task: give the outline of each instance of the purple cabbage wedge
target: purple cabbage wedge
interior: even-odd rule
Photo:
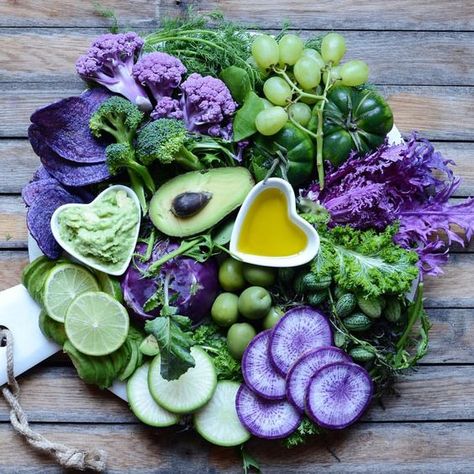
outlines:
[[[100,182],[109,179],[110,175],[105,163],[106,159],[105,150],[106,144],[95,139],[89,129],[89,119],[103,101],[110,97],[110,93],[101,87],[86,91],[79,96],[70,97],[49,105],[38,110],[31,116],[32,123],[29,128],[28,133],[32,148],[39,157],[45,170],[53,177],[65,186],[83,186]]]
[[[330,225],[349,225],[358,229],[372,228],[381,230],[398,220],[400,224],[399,231],[394,240],[405,248],[417,251],[419,258],[419,265],[423,273],[434,275],[441,272],[439,265],[447,260],[447,246],[438,234],[440,230],[448,235],[448,244],[455,241],[463,245],[464,241],[452,231],[451,225],[456,224],[464,230],[467,239],[470,239],[474,231],[474,199],[468,199],[463,204],[452,205],[447,202],[459,184],[450,167],[453,162],[442,157],[428,140],[417,141],[417,137],[414,133],[405,144],[391,146],[384,144],[371,154],[361,157],[353,153],[343,165],[335,170],[330,170],[326,177],[326,185],[322,191],[316,182],[301,193],[301,198],[320,204],[326,208],[331,217]]]
[[[161,240],[155,243],[150,259],[142,262],[139,255],[145,255],[148,245],[144,243],[138,243],[135,250],[135,256],[121,282],[125,302],[137,320],[153,319],[159,315],[164,302],[161,298],[165,283],[169,288],[170,305],[177,307],[179,314],[189,317],[194,323],[198,323],[208,314],[218,292],[217,264],[213,258],[201,264],[190,257],[176,257],[170,260],[163,265],[159,274],[155,277],[146,278],[144,274],[152,263],[178,247],[178,245],[167,240]]]
[[[79,196],[67,190],[42,167],[35,174],[34,179],[22,189],[22,198],[27,206],[27,226],[30,233],[37,243],[42,252],[51,259],[57,259],[62,252],[61,248],[54,238],[51,229],[50,223],[52,215],[57,208],[64,204],[73,203],[80,203],[84,202]]]
[[[135,60],[144,44],[143,39],[133,32],[116,34],[104,34],[95,39],[87,53],[79,58],[76,63],[76,69],[78,73],[84,80],[98,83],[113,92],[124,96],[143,110],[151,110],[152,106],[143,87],[135,81],[132,72]]]

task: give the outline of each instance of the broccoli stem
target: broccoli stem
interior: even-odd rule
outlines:
[[[129,165],[130,170],[140,177],[146,187],[151,194],[155,193],[156,189],[154,181],[146,167],[132,160]]]
[[[129,168],[127,169],[131,185],[131,187],[137,196],[142,210],[143,215],[146,215],[148,210],[147,205],[144,189],[142,183],[138,177],[133,170]]]
[[[180,165],[190,170],[201,170],[205,168],[203,164],[199,161],[198,157],[191,152],[183,146],[175,157],[175,161]]]

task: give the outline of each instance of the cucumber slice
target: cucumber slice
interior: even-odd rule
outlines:
[[[241,423],[238,417],[236,409],[236,396],[240,386],[240,383],[229,381],[219,381],[213,396],[209,402],[200,410],[194,415],[194,422],[196,430],[200,435],[208,441],[216,445],[226,447],[239,445],[245,442],[250,438],[250,434]]]
[[[172,412],[181,414],[194,412],[206,404],[211,398],[216,388],[217,382],[216,372],[212,360],[203,349],[195,346],[191,348],[191,353],[195,361],[195,366],[189,369],[177,379],[168,381],[161,376],[160,369],[161,364],[160,355],[156,356],[151,363],[148,378],[148,382],[151,394],[155,401],[164,408]]]
[[[127,383],[127,395],[129,404],[132,411],[139,420],[148,425],[156,427],[166,427],[176,424],[179,420],[179,416],[164,409],[153,400],[148,387],[148,380],[149,364],[144,364],[136,370]]]
[[[127,364],[119,375],[119,380],[124,381],[132,375],[137,366],[138,359],[139,355],[139,350],[137,345],[127,339],[124,343],[128,345],[129,351],[130,349],[128,362]]]

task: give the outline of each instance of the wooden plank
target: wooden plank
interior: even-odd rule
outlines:
[[[409,133],[413,130],[419,130],[423,136],[432,140],[473,141],[474,131],[474,87],[396,86],[381,86],[381,92],[387,97],[394,111],[395,121],[397,125],[403,133]],[[79,94],[83,88],[78,82],[77,86],[56,84],[26,84],[19,85],[3,84],[0,93],[0,137],[26,137],[30,114],[36,109],[70,95]]]
[[[0,3],[0,25],[9,27],[16,26],[26,27],[39,26],[81,27],[90,26],[99,26],[105,28],[112,23],[96,13],[96,8],[93,1],[55,0],[42,1],[34,0],[24,0],[18,1],[8,0]],[[124,0],[101,0],[100,5],[105,9],[112,9],[120,21],[121,25],[134,26],[150,26],[156,23],[157,12],[159,1],[135,0],[131,2]]]
[[[353,31],[345,33],[347,48],[346,58],[363,58],[370,66],[370,81],[379,84],[422,85],[474,85],[474,33],[430,32],[382,32]],[[79,29],[65,32],[61,29],[39,29],[35,30],[11,29],[0,29],[0,81],[37,82],[78,81],[74,65],[78,57],[85,52],[92,41],[101,31],[97,30]],[[303,38],[323,32],[302,32]],[[431,53],[436,49],[436,55]]]
[[[322,438],[317,438],[305,446],[289,451],[283,449],[278,441],[269,441],[252,440],[248,445],[248,450],[260,463],[263,473],[312,473],[322,471],[329,473],[378,473],[382,472],[399,473],[415,472],[430,473],[471,473],[474,460],[472,423],[363,423],[343,432],[335,432]],[[188,431],[178,431],[174,429],[152,429],[137,425],[103,425],[99,426],[64,424],[58,425],[40,424],[33,427],[52,440],[86,449],[92,447],[102,448],[109,452],[108,469],[110,473],[138,471],[142,473],[192,473],[242,473],[239,450],[212,446]],[[63,472],[49,458],[37,454],[17,435],[13,435],[10,426],[1,424],[0,429],[0,471],[6,474],[42,473],[47,474]]]
[[[22,188],[31,178],[34,172],[40,164],[39,158],[34,153],[28,141],[24,139],[12,139],[10,140],[0,140],[0,164],[2,171],[0,174],[0,193],[20,193]]]
[[[0,291],[11,287],[20,283],[21,271],[28,261],[27,251],[0,251]]]
[[[160,10],[161,16],[176,15],[187,5],[193,5],[197,12],[210,12],[217,10],[223,12],[228,19],[265,28],[280,28],[283,21],[290,21],[291,25],[307,29],[357,29],[364,30],[368,29],[425,30],[474,30],[474,6],[471,2],[463,0],[454,0],[447,2],[440,0],[420,0],[415,2],[411,0],[398,0],[394,2],[386,2],[382,0],[363,0],[356,2],[349,0],[340,0],[336,5],[329,0],[320,0],[316,2],[309,2],[302,0],[292,0],[276,2],[269,0],[254,1],[250,0],[208,0],[204,1],[182,0],[178,2],[163,2]]]
[[[395,387],[399,395],[384,397],[383,406],[375,403],[367,412],[363,420],[376,422],[399,421],[424,421],[474,420],[474,386],[472,382],[474,375],[474,366],[422,366],[411,374],[400,378]],[[70,421],[77,423],[137,423],[138,421],[123,401],[109,392],[84,384],[77,376],[73,367],[43,367],[39,366],[20,378],[22,394],[22,405],[31,422],[43,422],[62,423]],[[9,421],[9,409],[2,398],[0,404],[0,422]]]

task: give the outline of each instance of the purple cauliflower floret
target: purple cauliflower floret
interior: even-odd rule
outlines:
[[[223,81],[209,76],[204,77],[196,73],[192,73],[181,85],[182,94],[181,101],[181,106],[184,115],[183,118],[187,129],[192,132],[196,132],[227,139],[231,139],[232,127],[232,116],[236,109],[237,105],[234,101],[229,90],[226,86]]]
[[[180,85],[183,75],[188,71],[179,59],[166,53],[160,52],[154,52],[141,57],[139,61],[133,66],[133,75],[137,82],[149,90],[157,102],[164,97],[170,97],[176,88]]]
[[[122,95],[137,105],[143,110],[151,110],[152,106],[143,87],[137,83],[132,75],[132,71],[135,59],[144,44],[143,40],[136,34],[132,32],[117,34],[105,34],[98,37],[92,44],[87,53],[79,58],[76,63],[76,69],[78,73],[84,80],[97,82],[115,93]]]
[[[179,101],[170,97],[164,97],[159,99],[154,109],[151,113],[151,117],[153,120],[157,120],[161,118],[170,118],[179,120],[183,118],[183,113],[180,107]]]

